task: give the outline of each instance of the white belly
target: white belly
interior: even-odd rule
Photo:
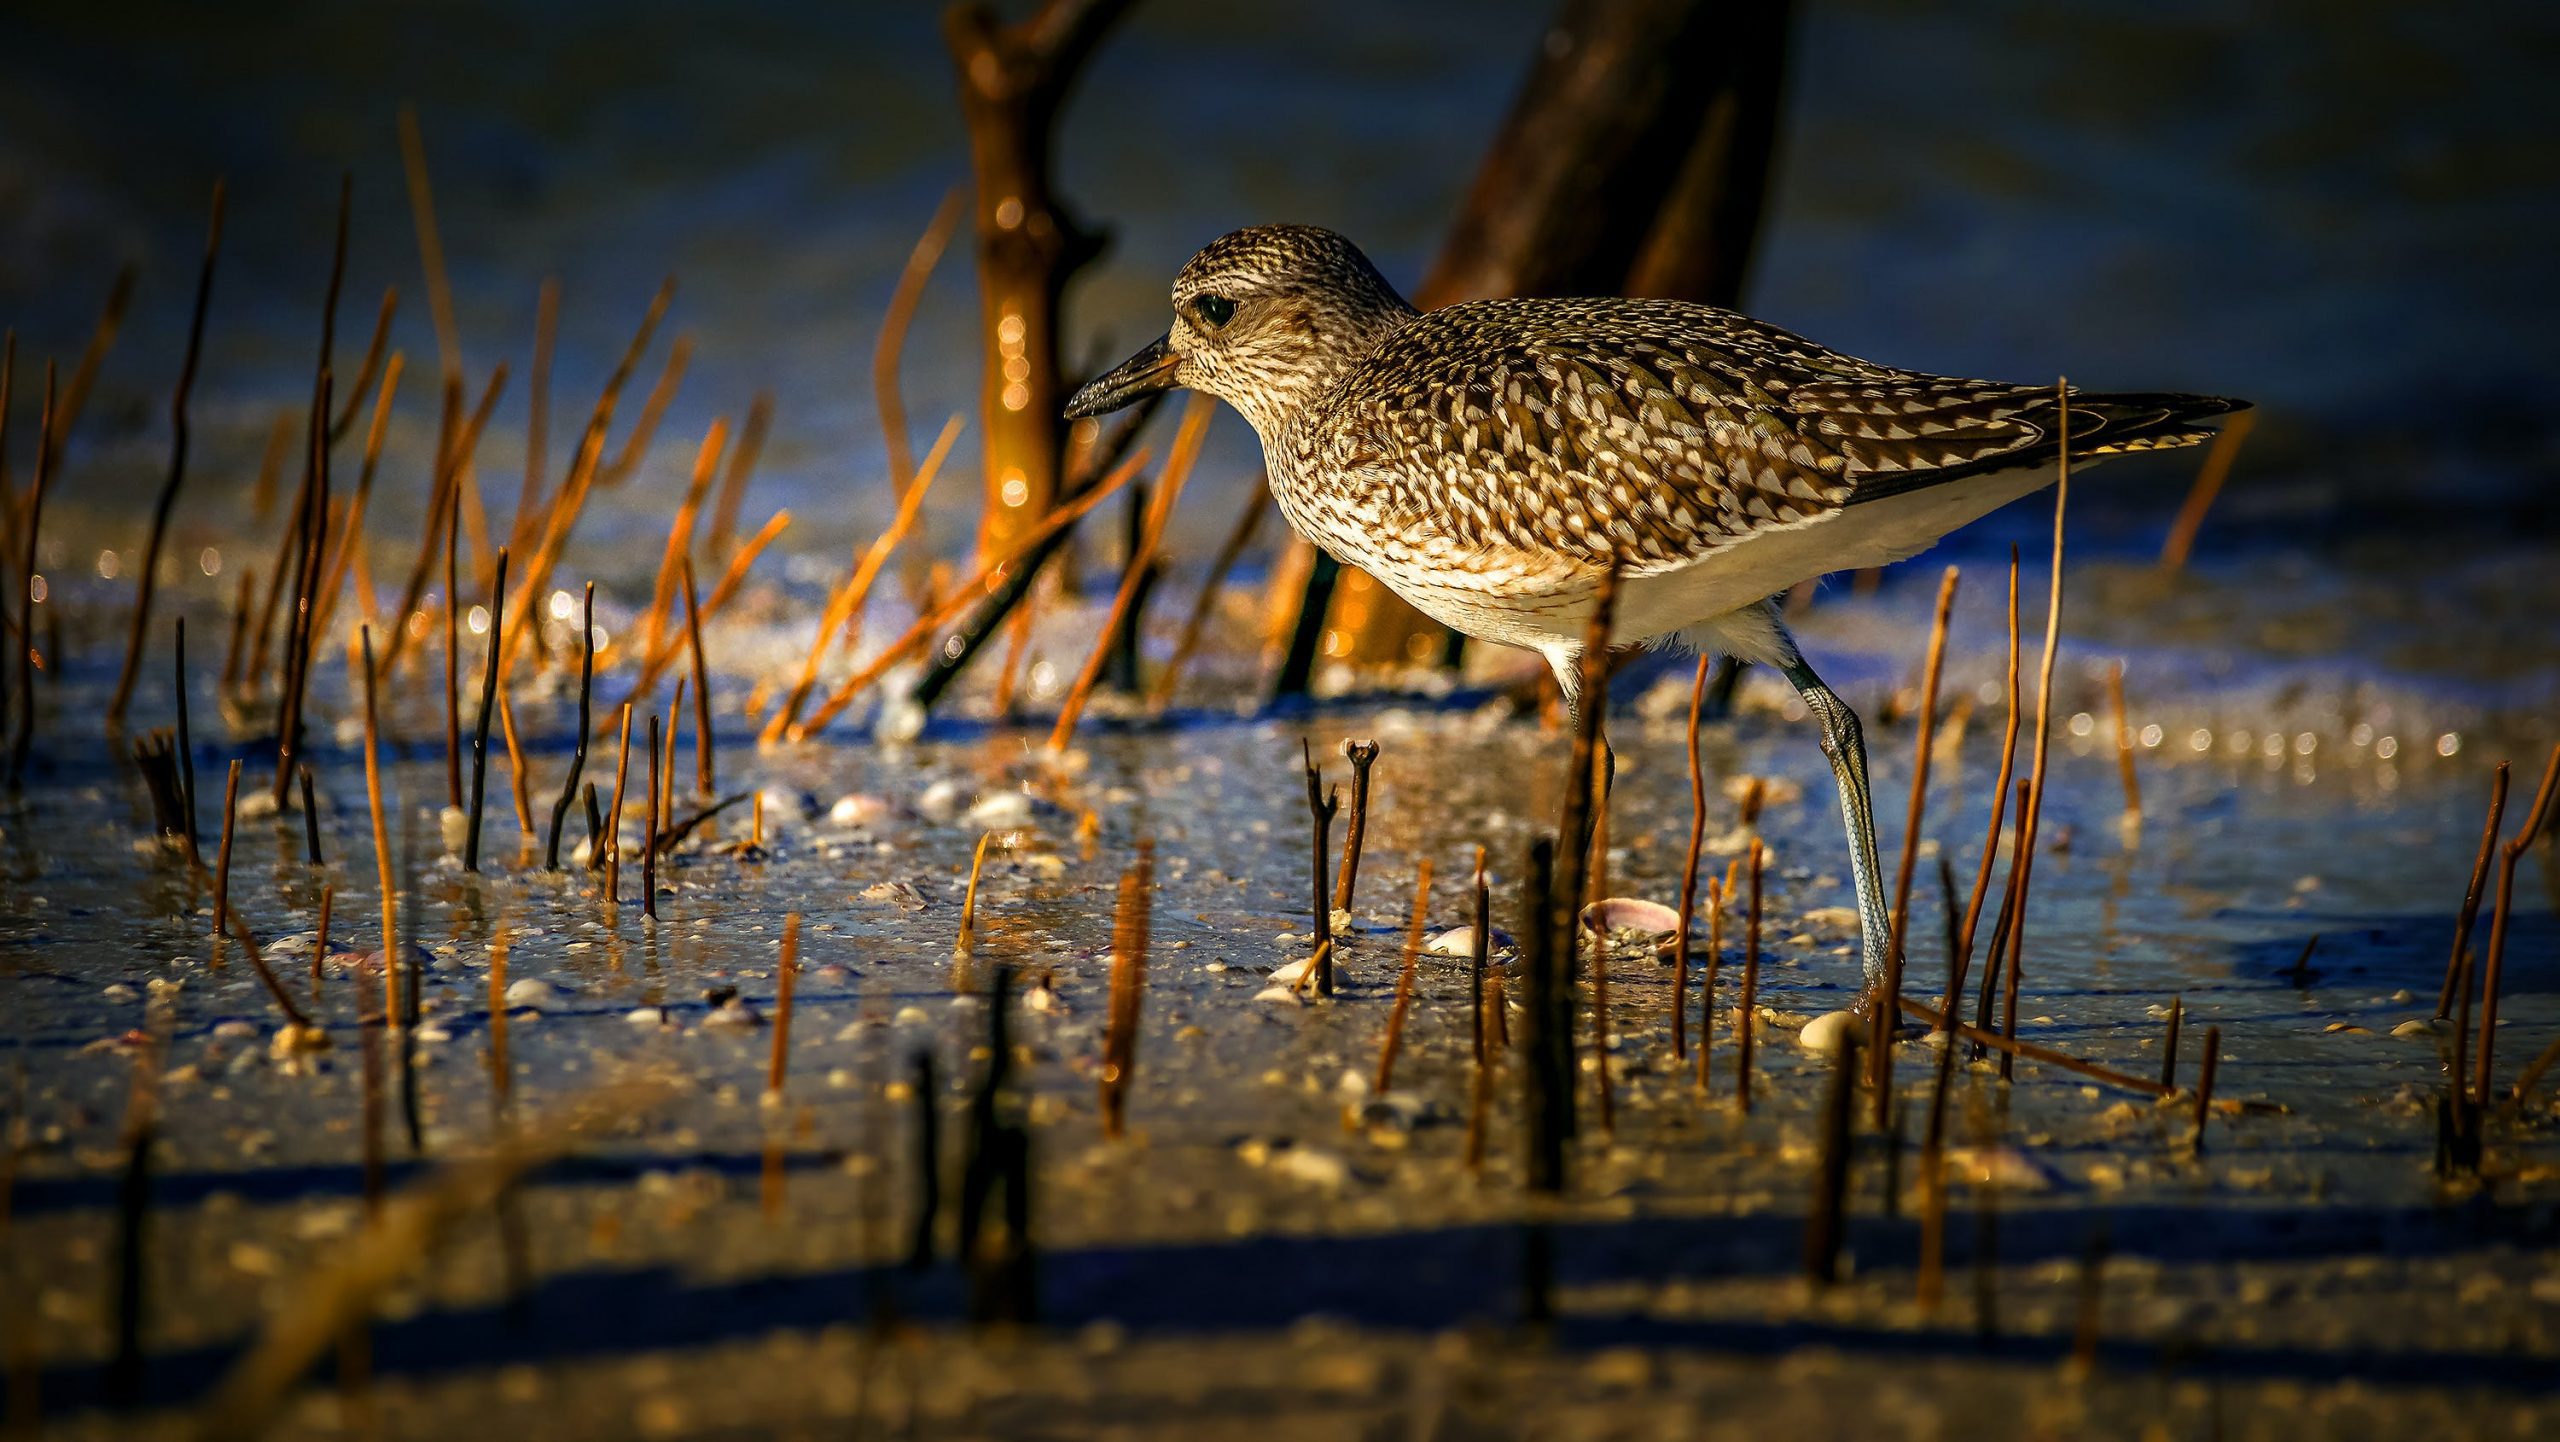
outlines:
[[[2053,481],[2050,468],[1987,474],[1844,508],[1729,544],[1684,565],[1630,576],[1623,581],[1611,639],[1622,646],[1657,641],[1684,632],[1718,633],[1716,624],[1806,580],[1835,572],[1881,566],[1916,555],[1962,525]],[[1314,539],[1347,563],[1365,568],[1425,615],[1461,633],[1490,642],[1550,652],[1579,646],[1596,597],[1599,573],[1570,566],[1433,572],[1397,564],[1364,532],[1332,525]]]

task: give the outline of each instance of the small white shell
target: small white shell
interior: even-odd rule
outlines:
[[[1863,1040],[1867,1030],[1863,1020],[1849,1010],[1835,1010],[1816,1017],[1803,1028],[1798,1036],[1798,1043],[1806,1051],[1821,1055],[1835,1054],[1851,1039]]]
[[[513,981],[505,990],[504,999],[507,1006],[538,1009],[557,1005],[569,995],[560,988],[545,980],[527,977]]]
[[[997,791],[982,796],[969,808],[962,821],[972,829],[993,830],[1016,829],[1032,825],[1036,819],[1036,808],[1031,797],[1019,791]]]
[[[844,796],[834,802],[828,813],[828,820],[836,826],[859,826],[868,824],[884,817],[889,811],[889,804],[879,797],[857,793]]]
[[[1676,909],[1657,902],[1636,898],[1610,898],[1589,904],[1582,911],[1581,920],[1584,928],[1595,928],[1608,932],[1630,930],[1660,934],[1674,934],[1680,929],[1680,917]]]

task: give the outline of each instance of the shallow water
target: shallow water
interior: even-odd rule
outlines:
[[[249,487],[268,424],[300,402],[329,179],[356,170],[355,236],[341,351],[387,283],[413,388],[392,425],[367,559],[386,590],[406,573],[432,437],[431,348],[390,116],[420,103],[473,375],[520,369],[546,275],[566,286],[549,469],[659,276],[697,356],[657,443],[628,487],[599,497],[555,585],[597,580],[601,624],[626,634],[644,603],[695,438],[758,388],[778,423],[746,510],[794,527],[710,634],[722,790],[769,788],[766,855],[709,850],[747,826],[727,811],[662,872],[661,919],[526,867],[503,770],[489,777],[488,876],[461,875],[438,840],[445,765],[433,673],[406,673],[389,698],[401,926],[427,950],[415,1075],[420,1149],[389,1085],[389,1178],[431,1194],[498,1132],[488,945],[503,923],[512,980],[556,988],[506,1008],[509,1116],[620,1108],[501,1208],[472,1209],[418,1275],[391,1286],[369,1331],[371,1388],[297,1394],[275,1430],[439,1435],[492,1419],[545,1435],[2538,1435],[2553,1428],[2555,1089],[2492,1125],[2485,1177],[2440,1179],[2433,1105],[2452,1040],[2429,1015],[2496,761],[2516,765],[2512,834],[2560,714],[2552,562],[2549,17],[2533,8],[1804,5],[1785,147],[1749,308],[1830,343],[1900,364],[2230,391],[2265,418],[2185,573],[2151,566],[2188,457],[2136,459],[2075,480],[2051,787],[2028,919],[2019,1034],[2138,1076],[2156,1075],[2165,1006],[2184,1005],[2181,1083],[2223,1029],[2212,1124],[2200,1159],[2189,1115],[2026,1062],[2009,1085],[1969,1064],[1953,1092],[1948,1301],[1915,1304],[1914,1156],[1863,1120],[1850,1185],[1845,1278],[1823,1293],[1799,1279],[1827,1064],[1796,1044],[1856,983],[1828,774],[1791,699],[1755,677],[1709,730],[1709,872],[1732,853],[1742,777],[1775,798],[1753,1113],[1735,1108],[1733,1017],[1716,1028],[1711,1097],[1671,1054],[1666,969],[1639,950],[1609,970],[1613,1138],[1585,1130],[1567,1198],[1523,1192],[1517,1069],[1496,1085],[1481,1178],[1463,1167],[1471,1035],[1463,969],[1427,955],[1392,1087],[1366,1093],[1391,1008],[1405,910],[1423,857],[1434,930],[1467,918],[1465,871],[1485,845],[1509,930],[1525,843],[1553,822],[1562,739],[1510,715],[1492,654],[1464,677],[1353,681],[1411,688],[1273,718],[1255,706],[1249,558],[1167,727],[1099,696],[1066,769],[1036,759],[1059,693],[1090,644],[1098,593],[1046,610],[1029,654],[1026,727],[989,716],[975,675],[912,744],[882,743],[865,706],[814,745],[760,754],[743,743],[758,685],[788,674],[850,550],[887,514],[864,369],[890,275],[961,165],[930,7],[362,11],[278,17],[89,8],[15,21],[0,51],[0,310],[23,358],[73,353],[117,259],[143,263],[136,307],[46,511],[34,770],[0,813],[0,982],[14,1075],[1,1351],[15,1406],[66,1433],[175,1433],[270,1318],[307,1316],[316,1271],[362,1243],[359,1035],[348,968],[324,966],[315,1001],[332,1045],[290,1065],[268,1055],[275,1007],[231,948],[217,964],[206,885],[144,839],[150,813],[128,763],[95,732],[164,462],[164,413],[204,189],[228,173],[234,208],[162,610],[188,617],[200,790],[261,789],[269,703],[224,715],[209,675],[247,565],[269,565]],[[1112,358],[1152,332],[1166,274],[1206,236],[1274,217],[1352,232],[1409,281],[1422,269],[1549,8],[1544,4],[1141,8],[1076,101],[1060,163],[1069,194],[1116,229],[1106,262],[1078,285],[1071,362]],[[1997,763],[2001,570],[2022,547],[2030,648],[2042,619],[2042,498],[1992,516],[1881,581],[1829,587],[1796,619],[1822,671],[1868,718],[1884,856],[1897,861],[1928,600],[1944,563],[1964,568],[1946,672],[1949,704],[1974,708],[1931,786],[1911,929],[1914,992],[1943,985],[1937,850],[1969,887]],[[1042,1328],[968,1330],[969,1289],[949,1262],[909,1272],[916,1102],[909,1067],[935,1056],[947,1146],[985,1059],[997,963],[1052,983],[1022,1007],[1016,1082],[1028,1098]],[[303,933],[334,885],[334,936],[378,944],[373,855],[339,637],[322,646],[312,755],[322,792],[326,873],[300,864],[299,817],[243,819],[231,899],[263,942]],[[1311,927],[1301,743],[1384,747],[1342,996],[1329,1004],[1260,999]],[[1613,891],[1676,900],[1687,668],[1639,657],[1616,694]],[[136,1040],[167,1039],[152,1173],[139,1412],[98,1409]],[[1116,885],[1142,837],[1156,846],[1153,940],[1130,1137],[1101,1138],[1097,1093]],[[2549,845],[2520,865],[2502,991],[2502,1083],[2560,1031],[2560,863]],[[1154,665],[1254,458],[1222,416],[1175,525],[1172,579],[1149,615]],[[972,307],[955,255],[908,354],[917,429],[973,401]],[[539,817],[569,749],[558,674],[519,678]],[[803,917],[787,1087],[762,1105],[781,935]],[[2103,676],[2123,664],[2145,817],[2127,833]],[[524,456],[522,385],[501,406],[481,453],[493,507]],[[931,515],[945,555],[974,512],[965,435]],[[973,952],[953,951],[971,852],[986,826]],[[1907,1143],[1935,1050],[1898,1048]],[[135,724],[171,713],[157,646]],[[1115,574],[1112,526],[1090,528],[1088,582]],[[1524,1326],[1542,1240],[1554,1319]],[[1719,1004],[1730,1006],[1741,938],[1729,925]]]
[[[1911,1308],[1912,1206],[1883,1215],[1888,1160],[1862,1120],[1843,1288],[1810,1298],[1794,1278],[1827,1068],[1792,1037],[1855,987],[1854,923],[1826,770],[1788,699],[1756,683],[1706,736],[1711,874],[1742,840],[1733,778],[1766,778],[1767,899],[1754,1112],[1733,1110],[1733,1022],[1719,1023],[1712,1099],[1670,1053],[1667,969],[1638,951],[1611,964],[1615,1137],[1581,1143],[1567,1202],[1523,1212],[1517,1072],[1503,1074],[1481,1181],[1462,1167],[1471,1044],[1463,963],[1425,956],[1387,1111],[1368,1098],[1418,860],[1435,862],[1430,927],[1463,924],[1470,848],[1490,848],[1497,925],[1515,932],[1518,858],[1557,805],[1562,741],[1477,695],[1276,720],[1193,711],[1171,730],[1092,720],[1064,772],[1037,762],[1038,735],[973,719],[973,699],[915,743],[720,750],[723,788],[769,787],[767,855],[690,850],[663,869],[659,920],[601,901],[595,877],[523,869],[502,766],[490,780],[489,876],[466,878],[435,839],[444,772],[435,713],[403,706],[391,782],[406,927],[429,952],[416,1080],[424,1155],[387,1122],[395,1184],[491,1135],[489,938],[506,925],[509,978],[558,988],[509,1021],[513,1115],[551,1114],[619,1077],[663,1087],[520,1191],[521,1277],[485,1221],[466,1224],[421,1282],[394,1292],[373,1355],[389,1426],[425,1435],[459,1407],[588,1397],[563,1434],[716,1431],[918,1406],[994,1431],[1055,1406],[1091,1425],[1125,1405],[1172,1435],[1254,1414],[1271,1388],[1307,1436],[1376,1410],[1403,1416],[1426,1376],[1466,1376],[1487,1421],[1587,1385],[1631,1419],[1736,1384],[1730,1357],[1818,1348],[1883,1363],[1953,1422],[2029,1407],[2201,1415],[2141,1359],[2168,1354],[2250,1420],[2309,1387],[2318,1404],[2469,1420],[2546,1406],[2552,1103],[2494,1129],[2490,1187],[2441,1183],[2433,1162],[2445,1036],[2390,1034],[2429,1012],[2478,827],[2487,741],[2411,734],[2387,761],[2344,720],[2194,751],[2177,701],[2161,746],[2139,751],[2144,823],[2128,836],[2107,723],[2072,734],[2083,698],[2067,667],[2027,939],[2019,1034],[2143,1077],[2158,1072],[2162,1006],[2184,998],[2182,1081],[2192,1083],[2204,1027],[2222,1028],[2218,1115],[2205,1157],[2188,1159],[2189,1115],[2022,1061],[2015,1085],[1960,1067],[1950,1133],[2017,1187],[1999,1197],[1996,1349],[1976,1353],[1974,1188],[1957,1188],[1950,1304],[1933,1322]],[[147,1396],[193,1397],[357,1221],[361,1106],[349,973],[328,967],[313,1008],[336,1044],[301,1066],[269,1058],[274,1009],[236,951],[213,966],[206,890],[136,837],[137,789],[70,738],[8,821],[10,994],[32,1143],[12,1189],[12,1263],[39,1316],[43,1395],[74,1405],[99,1387],[131,1028],[165,1027],[169,1075],[155,1165]],[[1062,1340],[971,1344],[935,1325],[964,1313],[956,1272],[900,1273],[912,1211],[910,1056],[935,1054],[947,1138],[984,1055],[984,990],[998,961],[1055,986],[1017,1025],[1036,1159],[1042,1314]],[[1308,950],[1302,737],[1341,781],[1346,734],[1383,745],[1342,996],[1318,1005],[1262,998],[1268,971]],[[1685,667],[1620,689],[1612,890],[1672,901],[1690,811],[1682,755]],[[1095,1106],[1116,880],[1142,837],[1155,844],[1154,932],[1128,1141],[1104,1143]],[[2507,945],[2502,1078],[2560,1027],[2550,851],[2526,859]],[[316,750],[339,945],[371,946],[378,929],[357,751]],[[241,823],[231,895],[262,940],[309,928],[317,888],[292,817]],[[1988,705],[1934,772],[1926,834],[1970,884],[1999,737]],[[1906,608],[1877,599],[1818,609],[1805,628],[1871,718],[1901,667],[1857,658]],[[2096,1390],[2052,1380],[2076,1327],[2077,1264],[2096,1236],[2114,1257]],[[1502,1340],[1521,1309],[1523,1216],[1552,1224],[1560,1355]],[[785,1102],[761,1106],[784,914],[804,918]],[[1869,726],[1890,869],[1913,744],[1908,722]],[[540,815],[566,764],[559,696],[525,707]],[[952,953],[972,847],[993,821],[971,958]],[[1906,1136],[1920,1129],[1931,1047],[1899,1047]],[[1768,1417],[1821,1414],[1817,1362],[1806,1383],[1753,1403]],[[930,1329],[883,1354],[860,1329],[883,1306]],[[789,1386],[742,1386],[720,1357],[767,1369],[823,1357]],[[1922,860],[1912,935],[1942,934],[1932,863]],[[1158,1396],[1166,1374],[1209,1358],[1230,1383]],[[860,827],[798,813],[854,794],[882,811]],[[716,686],[725,734],[741,735],[745,675]],[[707,998],[733,987],[762,1025],[724,1026]],[[346,1420],[316,1397],[289,1430],[332,1430]],[[769,640],[742,624],[713,653],[751,657]],[[1734,918],[1718,993],[1731,1006],[1742,942]],[[1944,963],[1920,945],[1912,990],[1935,993]],[[1992,678],[1964,640],[1952,692]],[[2332,1379],[2363,1370],[2379,1393],[2342,1404]],[[150,984],[180,983],[153,1021]]]

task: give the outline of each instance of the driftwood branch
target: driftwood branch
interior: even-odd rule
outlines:
[[[1051,187],[1052,156],[1058,111],[1093,49],[1133,0],[1051,0],[1026,21],[1003,24],[985,4],[963,2],[946,11],[944,25],[970,145],[982,319],[988,351],[982,384],[983,458],[987,497],[979,541],[982,548],[1000,548],[1048,513],[1057,498],[1063,431],[1058,335],[1060,299],[1067,280],[1099,252],[1102,241],[1067,214]]]

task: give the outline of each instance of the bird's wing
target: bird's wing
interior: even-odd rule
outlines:
[[[1338,387],[1322,428],[1327,469],[1358,477],[1378,524],[1444,549],[1550,553],[1639,575],[1686,566],[1740,539],[1817,520],[1852,504],[1972,474],[2051,462],[2060,407],[2054,388],[1929,376],[1850,358],[1730,311],[1672,301],[1480,301],[1430,313],[1394,336]],[[2189,442],[2210,433],[2193,423],[2233,403],[2184,396],[2099,396],[2073,392],[2069,409],[2074,456]]]

